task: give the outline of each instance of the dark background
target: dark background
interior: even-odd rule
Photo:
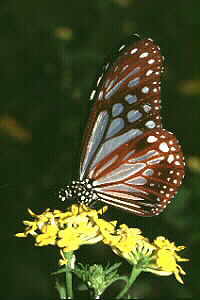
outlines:
[[[160,45],[162,53],[166,59],[166,66],[162,84],[162,112],[164,127],[175,133],[183,147],[187,163],[186,176],[183,186],[175,199],[165,212],[158,217],[148,218],[137,217],[115,209],[110,209],[108,217],[142,229],[144,235],[152,239],[159,235],[163,235],[180,245],[188,246],[182,255],[191,259],[182,266],[188,275],[184,277],[184,287],[172,277],[160,277],[145,273],[140,276],[131,292],[134,297],[160,297],[164,296],[185,298],[197,295],[200,289],[199,283],[200,197],[200,143],[199,134],[200,92],[200,2],[196,0],[191,1],[129,0],[114,0],[54,1],[46,0],[24,1],[4,0],[0,5],[0,127],[0,150],[1,248],[1,295],[13,297],[42,297],[58,299],[54,285],[54,280],[49,274],[57,268],[58,253],[53,247],[35,248],[31,239],[16,239],[13,234],[24,230],[21,221],[28,218],[26,210],[28,206],[38,213],[48,207],[53,208],[62,207],[56,195],[59,187],[68,182],[78,169],[81,139],[89,111],[89,95],[99,67],[112,48],[129,35],[136,32],[145,37],[151,37]],[[82,247],[78,254],[78,258],[81,262],[96,263],[106,263],[108,259],[116,263],[118,259],[107,246],[97,245]],[[125,263],[121,271],[125,273],[130,271],[129,265]],[[115,297],[118,286],[111,291]]]

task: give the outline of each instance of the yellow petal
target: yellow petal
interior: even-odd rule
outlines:
[[[24,233],[19,233],[15,234],[16,237],[20,237],[23,238],[27,237],[27,235],[24,231]]]

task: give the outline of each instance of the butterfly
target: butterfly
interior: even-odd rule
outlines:
[[[85,131],[81,158],[79,179],[61,190],[59,196],[63,200],[70,198],[76,198],[81,203],[88,205],[98,201],[123,209],[140,216],[151,216],[160,214],[175,196],[184,176],[184,157],[178,141],[172,133],[163,128],[160,113],[160,78],[163,71],[163,58],[159,48],[151,38],[143,40],[135,36],[130,42],[121,46],[112,61],[103,67],[103,72],[97,81],[96,87],[92,92],[90,98],[93,104],[88,123]]]

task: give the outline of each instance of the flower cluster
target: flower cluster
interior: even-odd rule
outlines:
[[[35,239],[35,246],[42,246],[53,245],[60,248],[61,252],[72,252],[78,249],[81,245],[88,244],[93,244],[101,241],[111,247],[113,252],[127,260],[130,264],[143,271],[152,273],[163,276],[174,274],[179,283],[184,283],[179,275],[186,275],[178,262],[188,261],[188,259],[182,258],[176,253],[186,248],[183,246],[177,246],[162,236],[158,237],[151,243],[148,238],[143,236],[141,230],[137,228],[130,228],[124,224],[117,227],[117,221],[108,222],[100,216],[107,210],[107,206],[99,210],[92,209],[84,205],[72,205],[67,211],[63,212],[59,210],[50,211],[50,209],[45,210],[42,214],[37,215],[29,209],[28,211],[35,221],[23,221],[26,226],[25,232],[16,234],[17,237],[26,237],[31,234]],[[62,259],[61,264],[66,263]]]
[[[73,205],[65,212],[58,210],[49,211],[50,209],[45,210],[43,213],[38,215],[34,213],[29,209],[28,210],[29,214],[36,220],[32,221],[26,221],[22,222],[27,226],[25,232],[16,234],[17,237],[26,237],[29,235],[35,236],[35,246],[41,246],[54,245],[59,247],[65,252],[69,252],[77,250],[81,245],[86,244],[93,244],[98,242],[103,239],[100,228],[99,223],[102,223],[102,227],[106,232],[106,224],[103,219],[98,218],[100,214],[101,216],[106,209],[105,207],[98,211],[89,208],[84,205]],[[111,223],[107,223],[108,227],[112,227]]]
[[[109,244],[114,252],[118,255],[124,258],[131,264],[138,268],[142,269],[142,271],[149,272],[162,276],[167,276],[173,274],[180,283],[184,283],[179,275],[185,275],[185,273],[181,267],[181,266],[176,263],[179,262],[188,261],[188,259],[180,257],[177,253],[185,248],[184,246],[177,246],[172,242],[171,242],[162,236],[158,237],[152,242],[148,241],[150,240],[141,235],[141,231],[136,228],[130,228],[123,223],[116,231],[114,235],[106,236],[103,241],[104,243]]]

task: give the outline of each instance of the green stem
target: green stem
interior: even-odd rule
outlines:
[[[56,288],[59,294],[60,299],[67,299],[66,294],[66,290],[64,285],[60,283],[58,279],[56,277]]]
[[[67,299],[73,299],[73,295],[72,282],[72,278],[71,265],[71,261],[73,257],[73,252],[64,252],[64,255],[68,262],[66,265],[66,289]]]
[[[134,267],[133,266],[131,274],[127,283],[124,288],[118,295],[116,298],[116,299],[120,299],[127,293],[129,289],[132,285],[136,279],[142,271],[142,269]]]

